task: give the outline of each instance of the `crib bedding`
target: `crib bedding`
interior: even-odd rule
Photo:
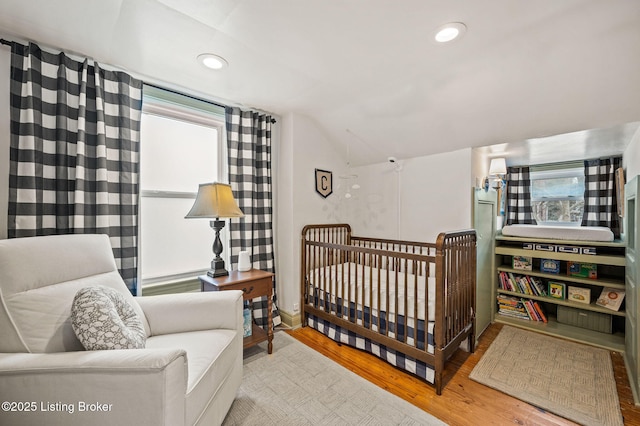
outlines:
[[[330,322],[318,318],[313,315],[309,315],[307,319],[307,325],[326,335],[328,337],[337,342],[351,346],[370,353],[396,367],[415,375],[429,383],[434,384],[435,378],[435,371],[433,366],[377,343],[369,339],[347,330]],[[429,353],[433,353],[433,322],[429,322],[429,330],[428,334],[429,344]]]
[[[421,349],[425,348],[424,320],[425,316],[425,287],[428,287],[427,314],[428,318],[426,344],[428,353],[434,354],[433,335],[435,312],[435,278],[399,273],[385,269],[359,265],[353,262],[348,262],[312,270],[307,279],[313,288],[314,302],[325,305],[325,309],[346,317],[356,318],[356,324],[404,342],[406,333],[406,343]],[[433,369],[426,364],[390,350],[369,340],[323,322],[322,332],[332,330],[333,339],[348,344],[357,343],[361,349],[382,357],[393,365],[404,368],[426,380],[433,375]],[[318,329],[318,318],[310,317],[308,321],[310,326]],[[417,322],[415,316],[416,292],[417,294]],[[405,308],[405,286],[407,295]],[[389,304],[387,312],[387,293]],[[418,333],[414,331],[417,323]],[[343,296],[343,290],[346,296],[346,300]]]
[[[374,309],[339,298],[332,298],[330,294],[321,290],[316,288],[314,294],[314,304],[321,306],[330,311],[335,312],[337,317],[354,318],[356,324],[379,333],[416,347],[421,350],[425,349],[425,321],[419,318],[416,322],[412,316],[407,317],[401,314]],[[434,321],[428,321],[427,326],[426,348],[428,353],[434,354]],[[417,326],[417,334],[415,329]]]
[[[608,242],[614,241],[614,234],[608,227],[591,227],[581,226],[577,227],[561,226],[553,226],[531,225],[517,224],[504,226],[502,230],[502,235],[505,236],[531,238],[540,238],[564,240]]]

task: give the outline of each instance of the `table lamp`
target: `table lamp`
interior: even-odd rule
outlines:
[[[210,225],[215,231],[215,239],[213,245],[213,252],[215,256],[211,263],[211,269],[207,272],[207,276],[214,277],[224,276],[229,274],[225,267],[224,261],[220,256],[223,250],[223,246],[220,237],[220,230],[225,226],[225,221],[219,218],[228,218],[243,217],[244,215],[233,196],[231,185],[214,182],[215,183],[208,183],[200,184],[195,202],[185,218],[216,218],[210,221]]]

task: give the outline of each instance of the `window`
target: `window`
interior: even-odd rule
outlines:
[[[539,225],[568,225],[579,226],[582,220],[584,205],[584,168],[582,164],[578,163],[564,168],[555,168],[531,167],[531,199],[534,217]]]
[[[225,172],[224,151],[224,110],[212,104],[158,89],[145,87],[141,125],[140,170],[140,263],[142,286],[195,276],[209,269],[213,257],[212,248],[214,233],[207,220],[184,219],[193,203],[200,183],[220,181]]]

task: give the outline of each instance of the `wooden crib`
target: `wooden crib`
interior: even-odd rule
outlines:
[[[437,394],[441,394],[444,363],[466,338],[470,352],[474,352],[475,336],[474,324],[476,277],[476,235],[474,230],[440,233],[435,243],[425,243],[358,237],[351,235],[351,227],[346,224],[305,225],[302,232],[301,275],[301,312],[303,326],[309,325],[337,341],[362,349],[422,378],[435,386]]]

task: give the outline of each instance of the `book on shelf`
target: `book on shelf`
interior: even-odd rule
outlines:
[[[538,321],[537,316],[533,307],[530,302],[532,301],[528,300],[527,301],[523,301],[523,304],[528,315],[530,320]]]
[[[584,304],[590,304],[591,298],[591,290],[588,288],[568,286],[567,291],[567,299],[572,301]]]
[[[547,322],[547,317],[539,303],[533,300],[525,299],[504,295],[497,295],[498,307],[498,313],[505,316],[527,320]]]
[[[501,289],[528,295],[543,296],[547,296],[542,281],[538,278],[526,275],[519,275],[502,271],[499,275],[499,284]]]
[[[564,300],[566,297],[566,287],[564,283],[560,282],[549,281],[548,284],[548,290],[549,296],[557,299]]]
[[[541,306],[538,302],[534,302],[534,307],[538,313],[539,315],[539,316],[544,323],[548,323],[548,319],[544,311]]]
[[[512,259],[512,265],[513,269],[526,270],[531,271],[532,269],[532,257],[526,256],[513,256]]]
[[[544,285],[541,279],[534,277],[529,276],[528,278],[531,283],[532,284],[534,289],[535,295],[540,296],[547,296],[547,293]]]
[[[604,287],[602,291],[596,302],[597,305],[616,311],[619,310],[625,296],[625,291],[608,287]]]

